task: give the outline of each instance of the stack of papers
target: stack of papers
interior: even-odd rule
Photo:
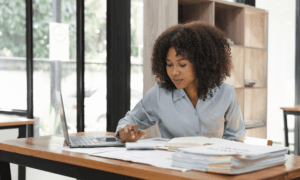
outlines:
[[[254,171],[271,167],[284,164],[286,162],[285,155],[290,148],[287,147],[261,146],[241,143],[237,142],[231,141],[224,143],[204,146],[187,148],[179,148],[179,151],[174,153],[172,156],[172,166],[180,168],[184,168],[202,171],[209,172],[224,174],[239,174]]]

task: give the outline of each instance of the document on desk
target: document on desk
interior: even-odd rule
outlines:
[[[196,147],[186,148],[179,148],[180,151],[187,153],[203,155],[238,155],[242,156],[247,159],[255,159],[264,157],[276,152],[285,153],[287,152],[289,148],[287,147],[267,146],[263,146],[247,144],[239,142],[232,141],[224,143],[207,146]]]
[[[83,153],[85,153],[94,156],[96,156],[115,159],[133,162],[141,163],[150,165],[162,168],[164,168],[183,171],[184,172],[190,169],[174,167],[172,165],[172,156],[174,152],[155,150],[128,150],[127,151],[125,147],[110,147],[88,148],[76,148],[62,147],[58,149],[74,152]],[[145,143],[149,144],[154,145],[157,147],[163,147],[169,140],[170,139],[160,138],[153,138],[149,139],[146,139],[140,140],[135,143],[140,144],[145,144]]]
[[[151,165],[157,167],[176,170],[179,170],[184,172],[190,169],[185,168],[175,167],[172,166],[172,156],[174,152],[155,150],[127,150],[125,148],[121,149],[117,149],[110,151],[103,152],[91,153],[90,155],[94,156],[98,156],[108,158],[121,160],[128,161],[145,164]]]

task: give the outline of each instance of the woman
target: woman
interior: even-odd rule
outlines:
[[[132,111],[128,111],[125,116],[119,121],[117,129],[117,137],[123,142],[131,142],[136,141],[146,133],[146,129],[158,122],[159,129],[163,138],[170,138],[188,136],[197,136],[214,137],[232,140],[243,141],[246,133],[240,108],[238,102],[234,87],[224,81],[230,74],[232,67],[230,47],[222,31],[206,22],[193,22],[185,24],[179,24],[171,27],[161,34],[156,40],[153,49],[151,61],[152,63],[152,72],[156,77],[157,84],[149,90],[145,96],[135,107]]]

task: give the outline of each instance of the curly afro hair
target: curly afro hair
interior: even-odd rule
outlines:
[[[205,99],[213,97],[213,89],[216,87],[220,88],[222,83],[230,73],[233,68],[231,57],[231,48],[225,36],[221,30],[203,21],[190,22],[190,23],[174,25],[162,33],[156,40],[153,48],[151,60],[152,72],[156,79],[157,83],[161,83],[161,86],[169,90],[177,89],[169,77],[166,70],[166,57],[169,50],[172,46],[176,52],[176,56],[181,55],[193,64],[195,76],[198,81],[197,94],[199,98],[205,101]]]

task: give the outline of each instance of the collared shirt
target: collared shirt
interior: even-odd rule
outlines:
[[[204,101],[199,98],[195,108],[183,89],[168,90],[162,87],[161,84],[157,84],[148,91],[143,99],[139,101],[132,111],[127,112],[124,118],[121,119],[118,124],[117,131],[119,127],[123,127],[127,124],[137,124],[139,129],[142,130],[149,128],[158,121],[159,130],[163,138],[169,138],[191,136],[198,136],[213,137],[240,141],[244,141],[246,131],[244,125],[242,115],[235,90],[233,86],[223,81],[219,89],[217,86],[213,90],[213,97]]]

